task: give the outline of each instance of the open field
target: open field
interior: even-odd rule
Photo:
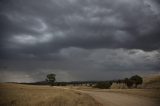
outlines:
[[[11,84],[0,84],[0,106],[102,106],[91,97],[89,95],[78,92],[76,92],[72,90],[58,89],[54,87],[44,86],[35,86],[29,85]]]
[[[144,83],[142,83],[146,86],[142,89],[102,89],[94,88],[86,86],[56,86],[52,87],[48,86],[30,85],[7,83],[0,84],[0,106],[159,106],[160,102],[160,91],[159,87],[160,77],[158,76],[152,76],[150,77],[145,77]],[[150,89],[145,89],[148,88]]]
[[[103,106],[159,106],[160,102],[160,90],[158,89],[99,89],[87,87],[60,87],[58,88],[65,89],[71,89],[76,91],[79,92],[85,93],[95,98],[99,103],[103,104]]]

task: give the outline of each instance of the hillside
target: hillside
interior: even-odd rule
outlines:
[[[160,74],[156,74],[158,75],[151,75],[143,77],[144,82],[143,85],[144,88],[150,88],[159,89],[160,87]]]

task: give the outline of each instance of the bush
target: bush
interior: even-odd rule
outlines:
[[[107,82],[101,82],[97,83],[94,87],[96,88],[105,89],[109,89],[111,85],[111,83]]]
[[[127,89],[128,88],[126,84],[124,83],[112,83],[111,87],[109,88],[114,89]]]
[[[67,83],[65,82],[57,82],[56,81],[55,86],[67,86]]]

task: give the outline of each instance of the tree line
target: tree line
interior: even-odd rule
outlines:
[[[134,76],[129,77],[131,78],[127,78],[116,80],[114,80],[102,82],[97,83],[94,87],[97,88],[106,89],[110,88],[113,83],[121,84],[125,84],[127,87],[128,88],[137,88],[137,86],[142,84],[143,82],[143,78],[142,77],[138,75],[134,75]]]
[[[76,86],[80,85],[84,85],[91,86],[97,88],[106,89],[110,88],[113,83],[122,83],[126,84],[128,88],[132,88],[134,84],[135,89],[136,87],[137,89],[137,86],[143,83],[143,78],[141,76],[137,75],[131,76],[130,78],[126,78],[117,80],[103,81],[80,81],[64,82],[54,82],[56,81],[56,77],[55,79],[56,75],[54,74],[48,74],[46,80],[48,85],[49,84],[52,86],[61,86],[72,85]]]
[[[48,74],[46,77],[45,81],[36,82],[32,83],[21,83],[23,84],[38,85],[43,85],[58,86],[65,86],[69,85],[76,86],[88,86],[96,88],[105,89],[107,89],[112,88],[110,87],[114,84],[124,84],[128,87],[126,88],[137,88],[137,86],[142,84],[143,82],[143,78],[141,76],[137,75],[132,76],[129,78],[120,79],[116,80],[100,81],[78,81],[62,82],[56,82],[56,74],[50,73],[52,74]]]

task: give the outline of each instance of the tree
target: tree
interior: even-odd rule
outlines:
[[[143,83],[143,81],[142,77],[138,76],[139,75],[135,75],[131,77],[130,80],[131,80],[133,84],[135,84],[136,89],[138,87],[136,86]]]
[[[55,82],[56,78],[54,77],[57,75],[53,74],[48,74],[46,80],[51,86],[53,86]]]
[[[130,88],[133,86],[133,83],[130,79],[126,78],[124,80],[124,84],[125,82],[129,89]]]

